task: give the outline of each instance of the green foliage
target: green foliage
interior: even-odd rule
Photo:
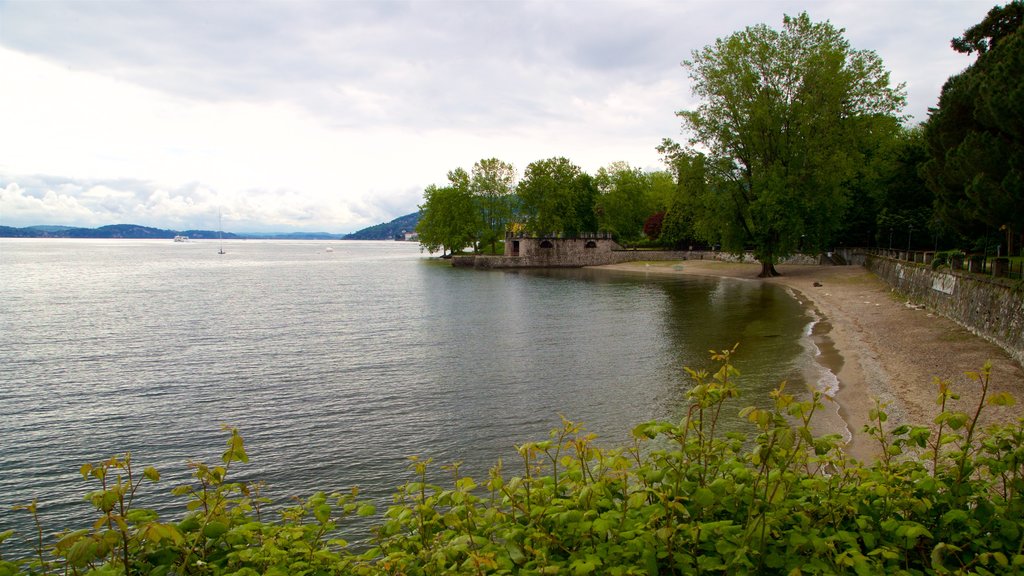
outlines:
[[[812,23],[807,14],[784,18],[782,31],[762,25],[746,28],[693,53],[692,59],[683,63],[690,71],[694,94],[703,101],[696,109],[678,113],[692,135],[690,144],[707,151],[706,169],[709,179],[697,218],[704,221],[698,228],[719,231],[724,248],[739,252],[752,245],[765,274],[773,274],[776,259],[794,251],[804,237],[819,241],[830,238],[840,227],[849,201],[850,182],[858,177],[866,154],[877,146],[877,132],[892,129],[904,100],[902,87],[889,87],[889,76],[875,52],[852,50],[840,31],[828,23]]]
[[[951,267],[954,259],[957,258],[963,259],[967,256],[962,250],[950,250],[944,251],[936,252],[931,264],[932,269],[938,269],[944,266]]]
[[[633,168],[622,161],[600,169],[594,179],[598,192],[598,197],[594,208],[600,232],[610,232],[620,242],[632,242],[642,238],[645,220],[656,210],[652,175],[637,168]]]
[[[278,512],[276,520],[264,519],[269,502],[259,494],[259,485],[229,482],[231,468],[248,460],[239,431],[231,429],[221,465],[191,464],[194,480],[171,491],[185,500],[183,517],[171,523],[131,504],[138,490],[161,479],[153,468],[138,474],[129,455],[81,467],[82,477],[95,487],[85,498],[96,510],[96,521],[82,529],[62,531],[53,541],[44,541],[40,527],[35,557],[0,562],[0,574],[386,574],[401,575],[456,574],[1003,574],[1024,572],[1024,420],[982,431],[977,423],[986,406],[1012,404],[1007,394],[989,394],[989,366],[968,375],[981,390],[981,402],[966,413],[954,408],[957,397],[947,381],[935,380],[940,414],[930,426],[890,425],[884,406],[877,406],[865,431],[878,445],[882,456],[868,467],[846,457],[839,435],[813,436],[810,426],[824,399],[817,392],[801,399],[780,385],[771,395],[771,406],[741,411],[755,431],[751,437],[718,428],[723,405],[739,395],[738,372],[730,363],[734,350],[712,352],[713,371],[688,369],[690,407],[678,422],[652,421],[635,426],[632,445],[614,449],[601,448],[583,426],[565,419],[546,439],[517,446],[519,462],[510,473],[499,460],[483,480],[462,475],[459,463],[436,467],[429,458],[410,457],[410,476],[379,519],[369,550],[355,552],[335,534],[346,517],[376,515],[374,507],[358,501],[358,491],[329,495],[318,493]],[[19,508],[38,518],[36,502]]]
[[[660,240],[664,245],[677,247],[720,241],[716,230],[698,230],[696,226],[698,220],[697,215],[702,208],[700,204],[706,196],[706,192],[708,176],[705,167],[706,157],[702,154],[689,152],[671,139],[664,139],[657,148],[675,181],[676,185],[666,204],[666,213],[663,219]]]
[[[474,164],[471,174],[470,188],[479,211],[481,228],[477,235],[478,241],[483,245],[490,245],[492,253],[496,253],[498,243],[504,239],[504,233],[513,216],[514,199],[513,199],[516,176],[515,168],[510,164],[494,158],[480,160]]]
[[[594,212],[594,205],[597,193],[592,177],[584,173],[579,167],[562,157],[556,157],[530,163],[517,187],[517,192],[521,205],[520,215],[527,230],[536,235],[555,235],[560,234],[571,237],[583,232],[595,232],[597,224]]]
[[[922,168],[922,174],[937,197],[937,208],[944,219],[966,235],[976,237],[988,230],[1004,230],[1009,254],[1016,254],[1014,245],[1024,228],[1024,85],[1024,3],[1018,0],[1001,7],[993,8],[983,22],[969,29],[962,38],[953,39],[954,49],[966,53],[979,52],[978,60],[963,72],[950,78],[943,87],[938,107],[932,110],[925,132],[930,158]]]
[[[463,169],[456,169],[448,173],[449,185],[444,187],[429,185],[424,192],[424,204],[420,206],[421,216],[416,228],[422,246],[432,253],[441,250],[443,256],[446,251],[454,252],[459,251],[474,242],[481,227],[480,214],[475,207],[470,185],[470,177]]]

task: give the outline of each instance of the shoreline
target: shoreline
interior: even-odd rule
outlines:
[[[1001,348],[973,334],[951,320],[923,308],[909,305],[875,275],[861,266],[777,265],[781,277],[759,279],[760,264],[688,260],[663,262],[634,262],[593,267],[601,269],[643,274],[708,276],[780,284],[793,292],[793,296],[809,307],[815,317],[810,336],[818,350],[817,362],[835,376],[839,387],[833,398],[838,416],[852,435],[845,451],[860,462],[870,462],[880,455],[879,445],[862,431],[877,401],[885,405],[889,427],[905,424],[931,425],[938,414],[936,377],[950,382],[961,398],[951,409],[972,413],[980,400],[980,386],[964,374],[969,371],[980,371],[985,361],[993,361],[989,394],[1005,391],[1024,402],[1024,369]],[[1019,417],[1019,408],[988,406],[983,413],[982,424],[1012,421]]]

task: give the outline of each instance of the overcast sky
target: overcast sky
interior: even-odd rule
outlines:
[[[844,28],[853,48],[877,51],[897,82],[906,82],[909,116],[923,122],[947,78],[973,61],[949,48],[950,39],[981,20],[994,3],[960,0],[718,1],[281,1],[0,0],[0,225],[60,224],[92,227],[123,222],[171,229],[216,228],[219,211],[227,231],[352,231],[415,211],[425,185],[444,183],[448,171],[493,156],[514,164],[520,174],[531,161],[563,155],[590,173],[617,160],[648,169],[662,169],[655,148],[664,137],[685,141],[675,111],[695,106],[681,61],[718,38],[759,22],[780,28],[783,15],[807,11],[812,19]]]

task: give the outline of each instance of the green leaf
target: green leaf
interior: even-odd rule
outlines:
[[[196,514],[192,514],[183,519],[177,526],[178,530],[184,533],[191,532],[197,530],[200,526],[199,518]]]
[[[574,574],[579,575],[590,574],[595,570],[597,566],[595,563],[588,560],[583,560],[577,559],[570,564],[570,568]]]
[[[710,507],[715,501],[715,497],[713,492],[709,489],[705,487],[700,487],[693,493],[693,501],[703,507]]]
[[[145,468],[143,473],[145,478],[146,478],[153,482],[158,482],[160,479],[160,474],[158,470],[151,466],[146,468]]]
[[[923,537],[932,538],[932,533],[929,531],[922,525],[914,523],[914,524],[908,526],[905,534],[908,544],[915,544],[918,538]]]
[[[332,511],[331,506],[325,503],[325,504],[316,505],[313,511],[314,516],[320,524],[326,523],[329,519]]]
[[[248,462],[248,457],[244,447],[244,440],[236,429],[232,428],[230,437],[227,442],[228,448],[222,456],[222,461],[226,464],[233,461]]]
[[[96,554],[97,542],[89,538],[82,538],[74,543],[69,550],[67,554],[67,561],[74,567],[81,568],[96,559]]]
[[[951,510],[943,515],[941,520],[944,525],[955,523],[964,523],[969,517],[967,512],[963,510]]]
[[[370,504],[362,504],[357,510],[357,515],[364,517],[374,515],[376,512],[376,507]]]
[[[153,521],[157,519],[158,515],[156,511],[148,509],[132,509],[126,515],[126,521],[136,524]]]
[[[216,539],[223,535],[228,530],[228,526],[224,523],[219,521],[210,521],[203,529],[203,535],[211,539]]]
[[[1015,404],[1015,399],[1009,392],[998,392],[993,394],[988,398],[987,403],[988,405],[1001,406],[1011,406]]]

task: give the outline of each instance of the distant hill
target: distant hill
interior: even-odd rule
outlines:
[[[347,236],[343,234],[333,234],[325,232],[295,232],[293,233],[265,233],[261,234],[251,233],[240,233],[236,237],[248,239],[270,239],[293,240],[339,240],[343,239]]]
[[[344,239],[349,240],[385,240],[404,239],[405,232],[414,232],[420,217],[419,211],[397,218],[387,223],[380,224],[363,229],[345,236]]]
[[[92,228],[81,228],[62,226],[33,226],[22,228],[16,228],[5,226],[0,226],[0,237],[41,238],[112,238],[135,239],[171,239],[180,235],[187,236],[191,239],[215,239],[220,237],[217,231],[203,230],[188,230],[184,231],[168,230],[130,224],[119,224]],[[223,233],[223,239],[238,239],[243,237],[232,233]]]
[[[345,238],[345,234],[331,234],[323,232],[266,233],[262,234],[252,233],[238,234],[226,231],[222,236],[214,230],[165,230],[157,228],[143,227],[136,224],[113,224],[97,228],[58,227],[60,225],[39,225],[23,228],[0,227],[0,238],[125,238],[134,240],[147,239],[170,239],[176,236],[186,236],[191,240],[215,240],[222,237],[227,240],[340,240]]]
[[[172,239],[176,236],[186,236],[192,239],[216,239],[220,237],[217,231],[209,230],[169,230],[129,224],[119,224],[92,228],[47,225],[18,228],[0,225],[0,237],[33,238],[108,238],[139,239]],[[388,226],[395,225],[401,235],[401,229],[413,230],[419,217],[419,212],[399,218],[388,224],[383,224],[362,230],[350,235],[321,232],[263,233],[237,233],[223,232],[223,239],[261,239],[306,240],[377,239],[393,239],[393,234],[388,233]],[[405,225],[401,224],[411,218],[411,224]],[[370,235],[356,237],[365,233]],[[372,232],[380,228],[381,232]]]

